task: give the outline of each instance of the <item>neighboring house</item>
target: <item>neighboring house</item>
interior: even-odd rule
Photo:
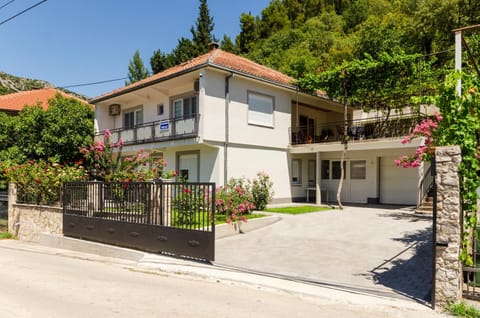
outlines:
[[[214,182],[221,186],[233,177],[245,177],[253,179],[260,170],[268,173],[274,183],[274,203],[316,198],[316,202],[335,199],[340,173],[340,160],[343,147],[343,106],[319,94],[315,96],[298,91],[291,78],[279,72],[214,47],[210,52],[145,79],[94,98],[90,102],[95,105],[95,132],[98,140],[106,129],[110,129],[113,141],[123,139],[125,155],[143,148],[154,156],[166,158],[169,168],[177,170],[190,181]],[[349,109],[348,150],[345,167],[346,171],[342,195],[342,201],[359,203],[376,202],[390,204],[416,204],[422,169],[404,169],[394,166],[394,159],[406,153],[413,153],[418,143],[402,146],[401,139],[414,125],[416,118],[392,116],[390,120],[369,119],[353,120],[353,110]]]
[[[53,88],[41,88],[43,89],[38,89],[26,91],[22,91],[15,93],[0,96],[0,112],[6,113],[10,115],[15,115],[22,110],[25,105],[29,105],[30,106],[40,104],[45,111],[48,107],[48,103],[50,99],[54,98],[56,94],[60,94],[65,97],[70,98],[74,98],[86,104],[89,104],[84,100],[80,99],[72,95],[64,93],[63,91]]]

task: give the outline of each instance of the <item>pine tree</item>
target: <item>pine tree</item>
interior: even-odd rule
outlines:
[[[172,53],[168,54],[164,53],[160,50],[156,50],[150,60],[150,64],[152,71],[153,75],[154,74],[158,73],[175,65],[175,58]]]
[[[200,0],[199,13],[197,20],[195,24],[195,29],[192,25],[191,31],[192,35],[192,39],[196,55],[200,55],[205,53],[209,51],[209,44],[212,42],[218,40],[210,33],[213,31],[214,27],[213,17],[210,16],[208,7],[207,0]]]
[[[148,70],[144,65],[143,61],[140,56],[139,50],[137,49],[132,59],[129,64],[128,69],[129,73],[128,76],[128,81],[125,82],[125,86],[141,80],[149,76],[149,72]]]
[[[242,54],[247,54],[252,48],[254,46],[257,39],[256,24],[255,18],[250,14],[242,13],[240,17],[240,23],[241,29],[240,33],[237,37],[236,40],[239,52]]]
[[[220,44],[220,46],[222,50],[236,54],[238,50],[236,45],[235,44],[228,35],[224,34],[224,36]]]

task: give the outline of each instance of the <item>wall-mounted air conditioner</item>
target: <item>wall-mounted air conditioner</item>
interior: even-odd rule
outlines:
[[[110,105],[109,106],[109,115],[111,116],[115,116],[120,114],[120,104],[112,104]]]

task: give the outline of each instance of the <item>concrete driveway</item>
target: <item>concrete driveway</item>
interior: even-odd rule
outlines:
[[[299,215],[281,215],[282,220],[266,227],[244,234],[216,240],[216,264],[234,267],[297,279],[338,288],[390,297],[410,298],[420,301],[429,301],[430,296],[432,269],[432,244],[431,239],[432,219],[416,215],[409,209],[363,206],[365,207],[347,207],[343,210],[335,210]]]

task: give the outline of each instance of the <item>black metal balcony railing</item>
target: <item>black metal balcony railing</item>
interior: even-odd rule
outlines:
[[[419,123],[425,116],[390,116],[389,119],[381,118],[354,120],[349,120],[347,123],[348,128],[346,134],[344,122],[335,122],[311,126],[290,127],[291,145],[318,143],[335,142],[343,142],[347,135],[349,142],[361,141],[371,139],[393,138],[406,136],[412,131],[417,123]]]
[[[109,141],[116,143],[121,139],[124,145],[146,143],[158,141],[163,141],[189,138],[198,136],[199,114],[194,115],[179,117],[151,122],[136,126],[132,128],[119,128],[110,130],[111,136]],[[104,131],[101,131],[95,134],[95,139],[99,139],[104,135]]]

